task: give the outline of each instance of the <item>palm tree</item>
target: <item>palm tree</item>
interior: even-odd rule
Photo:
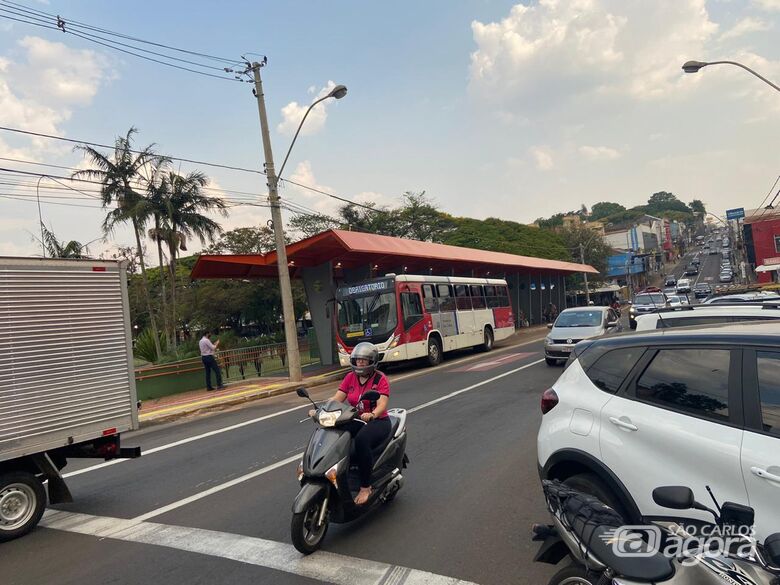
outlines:
[[[159,271],[161,286],[161,304],[164,323],[163,324],[166,340],[166,347],[171,350],[171,341],[175,336],[175,328],[172,336],[169,328],[166,286],[166,271],[163,253],[163,245],[167,240],[167,229],[164,225],[164,219],[167,213],[167,198],[165,190],[166,186],[160,178],[163,172],[168,166],[168,161],[160,161],[162,163],[153,165],[151,176],[146,187],[147,193],[143,212],[146,217],[150,216],[154,226],[148,230],[148,237],[156,243],[158,253]]]
[[[41,222],[43,242],[49,257],[56,258],[73,258],[78,259],[87,257],[84,253],[86,250],[86,246],[77,241],[73,240],[67,242],[58,240],[53,231],[49,229]]]
[[[103,207],[105,208],[116,202],[117,207],[109,212],[103,224],[104,232],[109,233],[119,224],[130,222],[133,228],[142,276],[142,290],[145,298],[157,354],[162,355],[156,322],[149,294],[148,281],[140,235],[143,230],[144,195],[136,190],[135,185],[144,180],[144,172],[149,166],[167,159],[154,152],[154,145],[147,146],[140,151],[134,152],[132,148],[132,136],[138,131],[132,126],[124,137],[117,137],[112,158],[108,157],[90,146],[78,145],[75,149],[83,152],[95,168],[83,170],[74,172],[72,177],[86,177],[100,182]]]
[[[212,241],[223,232],[220,224],[203,214],[218,211],[222,216],[227,216],[226,205],[222,199],[205,195],[202,189],[210,182],[205,174],[195,171],[183,176],[172,171],[163,177],[153,199],[154,204],[147,205],[147,218],[158,215],[159,223],[153,231],[154,237],[164,241],[168,247],[171,284],[171,310],[174,344],[176,339],[176,267],[178,252],[187,250],[187,241],[196,236],[204,246],[207,241]]]

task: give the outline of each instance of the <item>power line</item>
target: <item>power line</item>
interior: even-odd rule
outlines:
[[[113,35],[123,38],[183,53],[206,58],[225,63],[240,63],[225,57],[221,57],[193,51],[183,49],[167,45],[134,37],[99,27],[96,27],[80,21],[69,19],[66,24],[79,26],[86,29]],[[9,0],[4,0],[4,4],[16,6],[29,12],[50,17],[57,18],[57,15],[29,7],[23,5]]]
[[[201,75],[228,81],[241,82],[247,81],[237,76],[229,77],[225,75],[218,75],[201,71],[140,54],[130,50],[121,48],[119,45],[156,55],[166,59],[189,63],[201,67],[217,70],[222,70],[228,73],[235,73],[229,68],[220,68],[174,57],[113,40],[83,31],[77,32],[69,29],[68,22],[59,16],[50,16],[46,18],[31,14],[29,10],[17,8],[6,3],[0,3],[0,12],[10,13],[19,18],[15,18],[1,13],[0,17],[32,25],[59,31],[120,52],[163,65]],[[54,26],[49,25],[47,18],[56,19]]]

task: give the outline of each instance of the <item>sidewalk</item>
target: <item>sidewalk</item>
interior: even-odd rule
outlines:
[[[185,416],[209,410],[217,409],[291,392],[300,387],[313,387],[342,379],[348,369],[336,365],[310,368],[304,374],[304,381],[290,384],[286,376],[258,378],[250,381],[230,383],[225,389],[211,392],[201,389],[164,397],[143,402],[139,411],[139,420],[142,427],[173,420]],[[495,349],[501,349],[525,342],[535,334],[541,334],[547,330],[546,325],[537,325],[531,327],[519,329],[512,337],[497,344]]]

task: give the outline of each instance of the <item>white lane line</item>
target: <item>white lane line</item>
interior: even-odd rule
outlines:
[[[303,453],[301,452],[263,468],[254,471],[219,485],[213,487],[180,500],[138,516],[133,519],[134,522],[142,522],[149,519],[163,514],[219,492],[264,474],[293,462],[301,460]]]
[[[544,359],[540,359],[535,361],[475,384],[460,390],[455,391],[451,393],[408,410],[407,413],[413,413],[466,392],[515,373],[538,364],[544,361]]]
[[[166,450],[192,442],[234,430],[305,408],[311,405],[307,403],[302,405],[273,413],[232,425],[187,438],[143,451],[143,455],[148,455]],[[128,459],[116,459],[104,463],[98,464],[82,469],[68,473],[63,475],[64,478],[75,476],[112,465],[129,461]]]
[[[175,502],[148,512],[134,518],[133,522],[142,522],[179,508],[264,474],[293,462],[299,461],[304,453],[298,453],[292,456],[268,466],[254,471]],[[535,361],[446,395],[413,408],[407,410],[408,413],[414,413],[487,384],[543,362],[544,358]]]
[[[291,545],[270,540],[202,529],[64,512],[54,512],[45,516],[40,524],[48,528],[103,538],[158,546],[221,558],[280,571],[339,585],[383,585],[388,583],[408,585],[476,585],[470,582],[428,572],[374,561],[321,551],[304,557]]]
[[[195,441],[238,429],[298,410],[310,407],[309,402],[301,405],[259,417],[246,421],[204,433],[157,447],[143,450],[143,455],[146,456]],[[63,478],[68,478],[110,466],[131,461],[127,459],[114,459],[109,461],[64,474]],[[396,377],[390,378],[391,382],[395,382],[432,372],[424,368],[423,370]],[[475,355],[456,360],[443,367],[448,367],[482,358],[482,355]],[[498,349],[499,352],[537,342],[544,338],[538,338],[520,344]]]

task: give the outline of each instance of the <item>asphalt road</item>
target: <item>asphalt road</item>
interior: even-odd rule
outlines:
[[[672,274],[679,280],[681,278],[689,278],[693,286],[699,283],[709,284],[713,289],[720,284],[719,279],[721,260],[720,248],[718,248],[718,254],[710,254],[699,247],[688,252],[684,256],[678,263]],[[684,276],[684,271],[696,254],[698,254],[701,261],[699,275]],[[695,298],[692,291],[689,295],[690,300],[695,304],[701,301]]]
[[[547,520],[537,476],[535,439],[540,419],[539,398],[563,370],[544,365],[541,340],[484,354],[464,353],[435,369],[405,368],[391,372],[391,406],[417,410],[409,414],[406,483],[394,502],[349,525],[331,525],[322,552],[304,558],[293,549],[288,538],[292,503],[298,489],[294,468],[313,428],[310,422],[299,424],[309,406],[293,394],[260,401],[237,409],[154,427],[123,437],[128,445],[140,443],[146,455],[139,459],[91,469],[96,461],[65,469],[76,503],[55,507],[32,534],[0,546],[0,573],[4,585],[52,583],[80,585],[154,583],[178,584],[249,583],[305,584],[325,581],[348,584],[455,583],[460,580],[488,585],[544,583],[556,569],[530,561],[538,546],[530,541],[530,524]],[[315,400],[331,395],[333,386],[314,391]]]

